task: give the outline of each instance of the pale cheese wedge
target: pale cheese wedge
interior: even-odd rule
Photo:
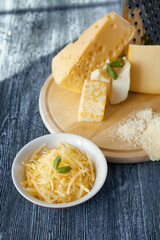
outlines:
[[[75,92],[81,92],[85,80],[90,78],[90,74],[93,70],[98,69],[103,67],[108,57],[111,60],[116,59],[133,36],[135,31],[134,27],[129,24],[126,20],[119,16],[115,12],[111,12],[111,13],[105,16],[96,22],[92,25],[80,35],[79,39],[75,43],[71,42],[54,57],[52,61],[52,71],[53,77],[57,84],[61,85],[63,87]]]
[[[130,86],[130,64],[127,60],[126,57],[121,58],[124,60],[124,65],[123,67],[116,70],[116,68],[114,69],[117,71],[118,75],[118,78],[115,80],[112,79],[111,94],[110,99],[109,99],[111,104],[113,105],[116,104],[123,102],[128,96],[128,94]]]

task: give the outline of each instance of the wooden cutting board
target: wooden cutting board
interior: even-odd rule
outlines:
[[[160,111],[160,95],[153,95],[130,93],[126,101],[117,105],[111,105],[107,102],[105,112],[104,121],[100,123],[77,122],[78,111],[80,99],[81,94],[71,92],[63,88],[56,84],[51,75],[50,75],[43,86],[40,94],[39,103],[39,107],[41,116],[44,123],[47,129],[52,133],[59,132],[63,132],[75,134],[82,136],[89,139],[95,143],[103,152],[107,158],[108,162],[127,163],[132,163],[148,161],[148,157],[142,149],[138,149],[131,145],[127,142],[122,142],[117,139],[113,141],[113,131],[117,128],[119,123],[125,119],[127,119],[128,115],[134,110],[149,108],[151,108],[155,111]]]

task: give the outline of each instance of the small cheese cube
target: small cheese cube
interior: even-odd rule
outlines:
[[[78,117],[78,121],[98,122],[100,122],[103,120],[105,108],[107,92],[107,82],[102,82],[98,80],[85,80],[83,87],[82,92],[79,109]]]

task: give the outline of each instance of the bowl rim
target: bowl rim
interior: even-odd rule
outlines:
[[[16,155],[12,164],[11,174],[13,183],[15,187],[22,196],[29,201],[39,206],[56,209],[67,208],[73,207],[83,203],[87,201],[97,194],[104,184],[106,180],[108,172],[108,168],[107,161],[103,153],[98,146],[88,139],[75,134],[65,133],[52,133],[50,134],[46,134],[32,140],[22,147],[18,153]],[[64,135],[68,137],[72,137],[77,138],[83,142],[87,142],[92,145],[95,149],[95,150],[99,152],[101,160],[103,163],[103,170],[104,172],[102,180],[101,180],[96,189],[94,189],[94,184],[93,186],[89,193],[88,193],[81,198],[71,202],[67,203],[60,203],[56,204],[52,203],[47,203],[34,197],[25,191],[25,190],[17,180],[16,181],[15,165],[20,156],[22,155],[23,151],[34,143],[38,142],[41,139],[51,137],[51,135],[54,137],[58,136],[58,135],[63,138]],[[48,141],[47,145],[50,142]],[[96,158],[93,159],[96,161]]]

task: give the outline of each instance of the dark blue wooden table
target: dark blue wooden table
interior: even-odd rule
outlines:
[[[68,209],[57,210],[44,208],[34,205],[23,198],[17,191],[12,183],[11,174],[11,168],[13,160],[17,153],[26,143],[35,138],[48,133],[42,122],[39,112],[38,105],[38,99],[41,88],[51,71],[51,60],[54,55],[69,42],[76,39],[81,32],[91,24],[106,14],[113,10],[120,14],[122,2],[119,0],[103,0],[99,1],[95,0],[60,0],[62,1],[18,0],[0,0],[0,174],[1,178],[0,185],[0,197],[1,201],[0,216],[1,221],[0,232],[0,240],[17,240],[42,239],[47,240],[51,239],[72,240],[90,239],[100,240],[104,239],[123,240],[141,240],[145,239],[150,240],[160,240],[160,162],[152,162],[137,164],[126,165],[114,164],[108,164],[109,170],[107,179],[102,189],[97,195],[87,202],[81,205]]]

